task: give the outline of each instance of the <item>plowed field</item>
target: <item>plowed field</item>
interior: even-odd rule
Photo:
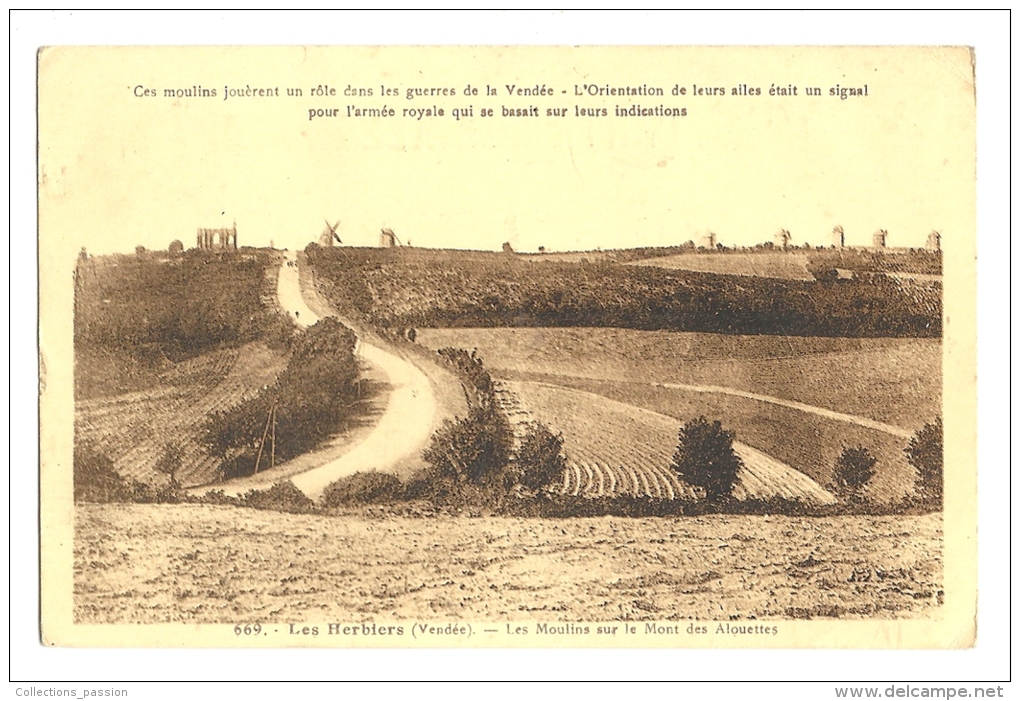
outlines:
[[[878,458],[875,477],[866,492],[873,501],[896,502],[913,491],[915,474],[904,458],[905,437],[941,413],[941,343],[934,339],[862,339],[746,336],[591,328],[486,328],[478,329],[422,329],[417,340],[430,348],[453,346],[477,350],[495,377],[505,380],[551,384],[593,394],[585,404],[610,399],[684,421],[703,415],[736,432],[737,440],[800,472],[821,485],[829,484],[834,463],[844,447],[865,447]],[[549,425],[570,420],[566,407]],[[818,408],[819,413],[791,407],[794,403]],[[591,433],[598,430],[589,422],[579,430]],[[587,474],[583,470],[578,476],[578,492]],[[697,391],[709,385],[726,391]],[[868,428],[875,423],[885,424],[888,430]],[[617,483],[627,483],[627,475],[617,476]],[[761,399],[739,395],[750,392]]]
[[[240,348],[216,351],[182,363],[161,378],[162,384],[154,389],[76,402],[76,440],[84,442],[113,460],[115,470],[123,476],[146,482],[164,483],[166,478],[153,469],[168,443],[178,444],[182,451],[182,469],[177,478],[186,486],[207,483],[214,479],[218,461],[205,453],[198,440],[198,433],[207,416],[215,412],[225,410],[253,396],[266,385],[272,384],[286,363],[285,357],[260,343],[251,343]]]
[[[940,515],[882,517],[854,516],[827,518],[725,515],[677,518],[584,518],[551,520],[496,518],[361,516],[323,517],[194,505],[79,505],[76,509],[74,593],[75,617],[78,623],[192,622],[197,623],[430,620],[435,621],[568,621],[819,618],[922,618],[935,614],[943,596],[942,525]]]
[[[592,497],[624,495],[670,499],[695,499],[695,492],[668,469],[675,449],[681,422],[673,418],[585,392],[533,382],[509,382],[504,386],[519,398],[521,409],[564,435],[564,450],[568,463],[562,487],[563,493]],[[835,503],[834,497],[804,474],[750,446],[737,442],[734,447],[744,464],[734,489],[734,496],[739,499],[780,497],[814,505]]]

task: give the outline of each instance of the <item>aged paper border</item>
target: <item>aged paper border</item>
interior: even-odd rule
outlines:
[[[947,314],[951,313],[951,309],[950,305],[955,301],[948,297],[946,301],[947,305]],[[847,625],[847,621],[843,621],[836,624],[843,628],[843,625]],[[949,379],[948,377],[946,383],[949,388]],[[164,644],[169,642],[164,639]],[[125,640],[125,644],[131,644],[127,643]],[[960,316],[956,317],[960,319]]]
[[[253,639],[236,636],[233,624],[65,625],[73,620],[73,520],[65,507],[71,502],[72,486],[67,466],[71,448],[70,427],[74,426],[73,375],[71,271],[80,242],[75,240],[63,205],[50,194],[40,201],[41,352],[47,368],[47,387],[41,398],[43,609],[44,638],[47,644],[82,646],[150,646],[157,645],[234,647],[435,647],[618,647],[624,642],[635,647],[828,647],[933,648],[970,646],[974,636],[975,585],[975,448],[974,441],[975,389],[968,379],[974,366],[974,241],[966,229],[943,240],[945,270],[943,386],[957,388],[945,396],[946,496],[943,549],[945,604],[924,618],[845,620],[776,620],[782,635],[759,637],[705,636],[648,636],[613,638],[585,635],[527,637],[471,635],[466,639],[375,637],[292,637],[284,633]],[[161,65],[187,66],[224,60],[223,71],[233,71],[239,65],[254,73],[253,82],[292,51],[255,48],[235,57],[232,51],[170,48],[156,58]],[[419,48],[392,49],[383,65],[462,65],[475,49]],[[679,53],[677,61],[701,62],[711,56],[728,76],[759,54],[757,49],[731,48]],[[375,66],[371,51],[341,49],[317,55],[325,72],[333,72],[340,66]],[[518,51],[514,58],[524,69],[570,61],[574,50],[567,47]],[[152,59],[147,50],[126,48],[113,51],[82,49],[81,63],[100,66],[104,60],[146,63]],[[897,67],[928,64],[940,48],[874,49]],[[73,63],[74,50],[56,49],[40,57],[40,89],[55,90],[65,83],[41,75],[49,57],[56,69]],[[623,51],[593,47],[578,58],[585,70],[598,71],[609,62],[624,60]],[[974,189],[960,192],[947,211],[954,221],[973,223]],[[40,94],[40,110],[50,126],[65,118],[59,97]],[[838,66],[843,48],[807,50],[821,64]],[[71,158],[57,132],[40,141],[40,147]],[[175,177],[172,149],[157,151],[170,178]],[[664,61],[671,49],[648,48],[633,59],[647,61],[648,52]],[[498,65],[497,50],[478,53],[479,65]],[[965,153],[969,135],[963,133],[946,154]],[[465,617],[464,622],[476,631],[493,626],[494,622]],[[243,107],[271,118],[281,105]],[[538,144],[549,136],[556,125],[534,127]],[[951,49],[953,66],[968,57],[966,49]],[[955,97],[948,109],[954,117],[967,109]],[[511,125],[498,122],[481,127],[513,133]],[[970,75],[947,75],[946,79],[968,82]],[[844,108],[839,104],[822,113],[831,116]],[[740,177],[753,179],[753,162]],[[771,50],[761,59],[772,61],[780,51]],[[102,239],[83,243],[99,247]],[[272,157],[286,157],[277,148]],[[54,170],[53,155],[45,161]],[[308,619],[308,625],[329,622]],[[525,615],[515,622],[530,623]]]

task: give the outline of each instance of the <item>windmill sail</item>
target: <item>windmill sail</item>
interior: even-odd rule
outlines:
[[[342,245],[342,241],[336,232],[340,223],[339,219],[335,224],[331,225],[327,219],[326,221],[326,227],[320,235],[319,240],[319,245],[326,247],[331,247],[335,242]]]

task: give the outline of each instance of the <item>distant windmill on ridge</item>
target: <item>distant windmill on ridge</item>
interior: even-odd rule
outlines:
[[[393,231],[392,229],[387,228],[383,228],[380,233],[379,244],[380,248],[391,248],[403,245],[400,240]]]
[[[844,248],[845,244],[845,235],[843,227],[841,225],[837,225],[833,228],[832,235],[832,246],[836,248]]]
[[[337,233],[340,222],[340,219],[334,224],[332,225],[325,219],[326,227],[320,235],[319,241],[319,245],[325,247],[331,247],[334,245],[334,241],[339,244],[343,244]]]

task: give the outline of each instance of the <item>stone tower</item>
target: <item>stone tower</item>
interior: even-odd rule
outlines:
[[[236,221],[231,228],[199,228],[197,232],[196,243],[197,248],[211,250],[232,250],[237,249],[237,234]]]
[[[882,249],[886,248],[887,244],[888,233],[887,230],[879,229],[873,233],[872,244],[873,248]]]
[[[840,224],[834,227],[832,234],[832,245],[836,248],[843,248],[845,245],[845,239],[843,227]]]

